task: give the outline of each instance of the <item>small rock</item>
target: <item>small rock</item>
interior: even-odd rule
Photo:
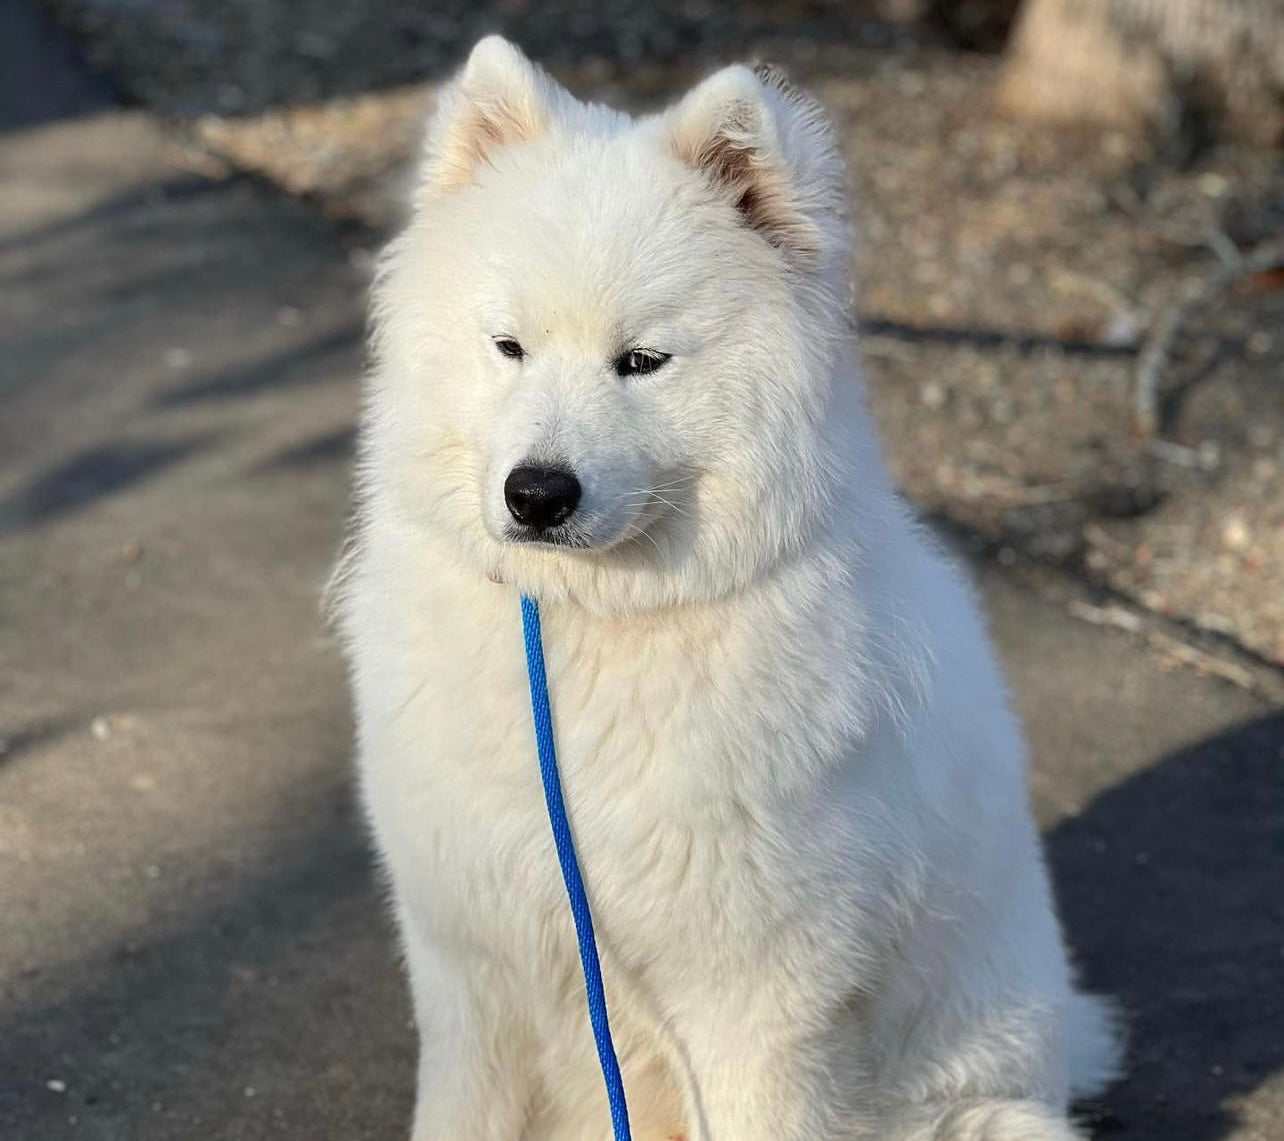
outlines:
[[[1226,177],[1213,171],[1199,177],[1197,184],[1201,192],[1210,198],[1223,198],[1229,192],[1230,184]]]
[[[1141,326],[1136,316],[1128,312],[1119,311],[1113,314],[1104,325],[1099,336],[1100,343],[1108,347],[1124,348],[1137,345],[1141,338]]]
[[[1134,144],[1130,138],[1123,132],[1112,130],[1104,133],[1101,139],[1101,148],[1104,153],[1113,158],[1123,158],[1128,156],[1132,153]]]
[[[65,1093],[68,1088],[67,1084],[63,1079],[49,1079],[45,1084],[47,1089],[57,1093]]]
[[[1251,532],[1243,517],[1237,514],[1229,517],[1222,528],[1222,542],[1229,549],[1233,551],[1242,551],[1247,547],[1251,539]]]
[[[1248,434],[1250,442],[1255,449],[1264,450],[1272,448],[1275,442],[1275,432],[1271,424],[1249,424]]]
[[[90,727],[91,733],[94,739],[98,741],[105,741],[111,737],[112,731],[109,720],[104,716],[94,717]]]

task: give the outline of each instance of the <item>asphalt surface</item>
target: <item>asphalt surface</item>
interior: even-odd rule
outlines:
[[[395,947],[350,791],[348,715],[341,666],[319,618],[318,599],[346,514],[368,253],[363,238],[245,180],[196,174],[145,114],[105,111],[97,97],[37,107],[41,85],[8,85],[0,99],[0,137],[0,799],[0,1133],[4,1141],[397,1138],[408,1132],[414,1044]],[[1284,1120],[1284,714],[1256,696],[1189,672],[1165,670],[1137,638],[1083,623],[994,564],[976,570],[1035,754],[1032,784],[1069,932],[1090,986],[1119,995],[1132,1023],[1131,1076],[1089,1113],[1098,1136],[1138,1141],[1276,1141]]]

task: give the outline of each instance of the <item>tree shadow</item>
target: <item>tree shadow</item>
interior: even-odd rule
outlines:
[[[355,320],[300,345],[291,345],[280,350],[262,355],[249,362],[215,371],[175,388],[158,393],[150,401],[151,407],[166,408],[206,401],[220,401],[252,396],[269,389],[274,390],[306,384],[317,379],[318,374],[329,375],[321,366],[337,357],[350,358],[361,345],[364,329],[363,320]]]
[[[136,379],[146,407],[164,410],[226,397],[254,395],[273,386],[303,383],[334,356],[360,346],[364,324],[358,303],[365,279],[335,258],[347,229],[240,176],[209,180],[179,175],[154,180],[89,205],[85,210],[0,238],[5,288],[22,301],[6,347],[13,366],[0,382],[5,398],[18,402],[15,417],[52,400],[47,377],[58,376],[59,399],[69,402],[94,395],[109,378],[117,390]],[[215,366],[201,372],[154,356],[165,345],[192,350],[192,361],[212,360]],[[298,310],[299,329],[278,326],[275,316],[280,309]],[[220,344],[219,335],[231,326],[240,330],[240,339]],[[265,340],[252,361],[238,361]]]
[[[76,966],[69,994],[53,979],[9,1021],[0,1040],[0,1121],[16,1139],[84,1136],[145,1139],[193,1135],[256,1138],[283,1135],[378,1137],[404,1130],[413,1090],[413,1048],[406,998],[361,832],[344,783],[326,778],[291,793],[308,824],[283,830],[270,857],[230,884],[216,866],[190,893],[196,903],[184,921],[140,945],[127,944]],[[1250,1091],[1284,1063],[1281,1008],[1284,1003],[1284,840],[1279,829],[1284,818],[1284,714],[1275,714],[1183,750],[1099,796],[1083,813],[1053,829],[1048,845],[1066,918],[1090,987],[1119,997],[1131,1020],[1130,1077],[1109,1092],[1094,1131],[1132,1141],[1222,1141],[1235,1125],[1227,1099]],[[52,1074],[70,1078],[67,1094],[46,1088]],[[82,1118],[79,1131],[68,1124],[69,1108]],[[224,1105],[209,1090],[227,1091]]]
[[[351,427],[337,429],[284,450],[260,464],[255,469],[258,474],[273,472],[308,469],[333,463],[348,463],[352,458],[356,441],[356,430]]]
[[[1239,726],[1172,755],[1097,797],[1082,813],[1059,824],[1046,839],[1063,914],[1089,989],[1116,996],[1126,1012],[1130,1041],[1127,1078],[1108,1093],[1096,1130],[1133,1141],[1215,1141],[1228,1136],[1236,1123],[1229,1099],[1248,1093],[1284,1065],[1284,712]]]
[[[25,229],[0,239],[0,254],[18,250],[31,251],[32,247],[58,239],[75,237],[82,232],[87,232],[97,241],[101,228],[116,222],[129,223],[131,215],[160,203],[172,206],[223,193],[230,187],[240,185],[252,187],[256,184],[250,177],[237,174],[217,178],[182,173],[112,195],[77,213]],[[56,264],[33,272],[23,280],[24,285],[39,282],[39,272],[49,275],[65,272],[65,267]]]
[[[263,861],[247,871],[231,850],[220,855],[187,890],[193,905],[181,919],[156,915],[140,936],[21,983],[0,1037],[0,1134],[12,1141],[46,1141],[87,1136],[123,1141],[203,1136],[254,1139],[282,1136],[345,1137],[354,1141],[406,1134],[414,1085],[414,1046],[408,1002],[392,935],[345,782],[324,778],[291,789],[297,803],[308,805],[309,826],[286,825]],[[346,762],[336,757],[322,766],[326,772]],[[51,1077],[67,1088],[49,1088]]]
[[[1026,355],[1053,349],[1065,355],[1106,359],[1136,357],[1139,348],[1133,344],[1113,344],[1101,341],[1059,336],[1045,333],[980,326],[916,324],[872,315],[857,318],[857,329],[865,337],[884,337],[913,344],[953,347],[965,346],[985,350],[1010,350]]]
[[[12,763],[30,751],[62,739],[84,724],[85,719],[67,715],[56,718],[45,718],[9,729],[0,726],[0,766]]]
[[[27,128],[62,119],[108,109],[116,100],[112,84],[89,69],[48,14],[29,0],[0,0],[0,77],[4,77],[0,93],[0,131]]]
[[[38,524],[84,508],[103,498],[127,489],[159,474],[210,443],[211,437],[196,436],[175,440],[114,441],[82,451],[34,478],[0,503],[0,532]]]

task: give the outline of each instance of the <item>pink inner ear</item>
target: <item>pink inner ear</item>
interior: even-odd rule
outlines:
[[[679,146],[683,159],[695,168],[704,171],[715,185],[724,191],[747,224],[772,245],[808,257],[819,255],[819,237],[812,224],[801,211],[785,175],[755,149],[752,140],[751,111],[741,117],[727,115],[720,130],[686,147]]]
[[[528,117],[524,117],[522,109],[500,102],[473,103],[463,109],[443,142],[437,161],[435,183],[440,189],[450,189],[470,183],[478,165],[487,161],[493,152],[505,146],[531,141],[537,133],[537,125]]]
[[[705,149],[700,166],[708,172],[715,182],[725,187],[733,196],[735,206],[751,227],[760,231],[772,242],[773,233],[778,227],[769,210],[769,200],[760,184],[770,178],[770,172],[756,169],[753,151],[723,136],[714,139]]]

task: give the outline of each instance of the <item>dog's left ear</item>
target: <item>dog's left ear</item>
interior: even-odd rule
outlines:
[[[738,209],[746,224],[795,261],[814,264],[842,251],[847,244],[845,170],[824,111],[768,66],[751,69],[737,65],[719,71],[693,89],[664,118],[669,142],[682,162],[699,171]]]

